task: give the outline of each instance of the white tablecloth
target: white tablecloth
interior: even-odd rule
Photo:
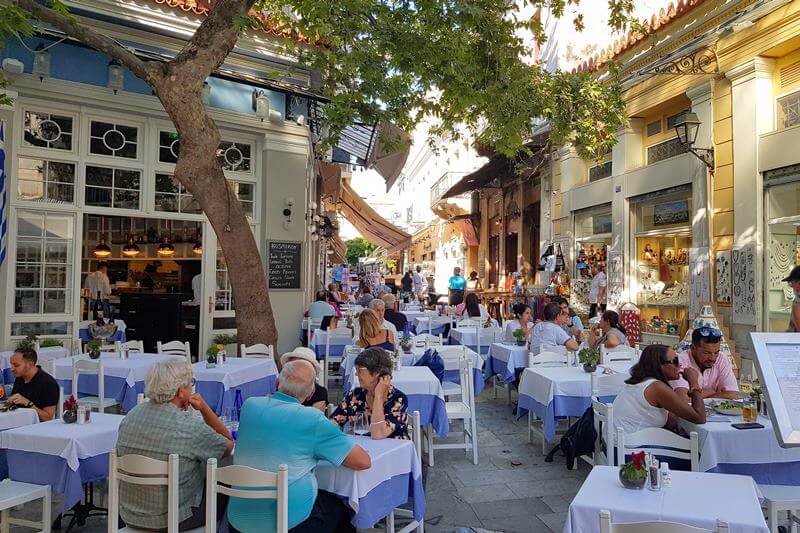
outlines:
[[[217,364],[215,368],[206,368],[206,362],[197,362],[193,366],[196,381],[212,381],[222,383],[225,391],[235,387],[270,376],[277,375],[278,373],[275,363],[271,358],[228,358],[224,365]]]
[[[436,350],[442,357],[446,371],[458,371],[459,367],[460,355],[465,347],[459,346],[433,346],[429,348]],[[412,366],[425,352],[427,348],[414,346],[410,353],[401,352],[403,366]],[[345,356],[342,363],[342,375],[350,377],[353,373],[354,362],[358,354],[354,353],[347,353],[347,348],[345,348]],[[483,369],[484,359],[473,350],[469,348],[465,348],[466,354],[473,363],[473,368],[479,370]]]
[[[51,361],[49,360],[64,358],[68,356],[68,351],[65,347],[51,347],[41,348],[37,353],[39,366],[42,362]],[[4,371],[10,367],[10,359],[14,352],[12,351],[4,351],[0,353],[0,371]]]
[[[144,381],[148,371],[155,363],[173,358],[179,358],[184,356],[131,352],[128,359],[121,359],[120,354],[113,352],[103,352],[100,358],[103,362],[105,376],[125,379],[129,387],[133,387],[136,382]],[[86,353],[82,355],[61,359],[56,362],[56,380],[72,381],[72,364],[75,358],[90,359]]]
[[[329,331],[317,329],[312,332],[312,337],[308,347],[323,355]],[[331,346],[344,346],[352,343],[353,337],[353,332],[348,328],[337,328],[334,332],[331,338]]]
[[[418,316],[413,319],[416,331],[419,334],[428,332],[429,324],[432,331],[451,323],[450,317],[446,316],[435,316],[431,317],[425,316]]]
[[[554,396],[591,397],[591,374],[585,372],[582,367],[536,367],[525,369],[522,374],[519,391],[521,395],[531,396],[536,402],[546,406],[553,401]],[[620,379],[614,379],[613,386],[603,387],[598,391],[600,396],[606,396],[617,395],[622,388],[624,380],[630,375],[628,371],[630,363],[624,362],[608,364]],[[605,366],[600,366],[597,371],[600,376]],[[602,379],[600,383],[608,383]]]
[[[497,371],[498,366],[506,366],[510,369],[512,374],[514,369],[519,369],[527,367],[528,359],[528,350],[527,345],[519,346],[514,343],[501,342],[491,343],[488,355],[497,361],[505,364],[494,365],[495,372],[502,373]]]
[[[0,413],[0,431],[31,425],[39,422],[38,415],[34,409],[24,409],[20,408],[13,411],[4,412]]]
[[[405,366],[392,372],[392,385],[408,396],[409,395],[431,395],[439,397],[444,402],[444,393],[440,382],[428,367],[423,367]],[[354,384],[358,387],[358,382],[354,370],[350,375],[350,383]]]
[[[119,425],[125,416],[92,412],[90,424],[80,425],[76,423],[66,424],[60,419],[8,430],[0,433],[0,448],[39,453],[62,457],[74,472],[79,468],[79,460],[107,453],[116,445]]]
[[[325,461],[318,463],[315,472],[318,483],[318,488],[348,498],[348,505],[357,513],[359,509],[359,499],[363,498],[374,488],[395,476],[411,472],[414,479],[418,479],[422,472],[420,463],[412,441],[392,439],[374,440],[367,437],[355,437],[354,439],[369,455],[371,459],[371,467],[365,470],[357,471],[341,467],[336,467]]]
[[[399,312],[404,314],[409,322],[419,317],[425,316],[430,312],[423,310],[403,310]]]
[[[476,345],[476,327],[456,327],[450,331],[449,339],[453,342],[459,344],[472,346]],[[503,332],[502,328],[481,328],[480,338],[482,348],[494,343],[503,339]]]
[[[765,427],[760,429],[737,430],[730,425],[734,423],[741,423],[743,418],[715,414],[708,417],[712,420],[700,425],[693,424],[682,420],[678,421],[687,432],[696,431],[698,435],[700,454],[700,471],[708,471],[713,469],[719,464],[768,464],[800,461],[800,448],[780,448],[770,420],[762,416],[757,420]]]
[[[750,477],[744,476],[672,471],[672,486],[659,492],[653,492],[646,489],[632,490],[623,488],[618,479],[618,467],[595,466],[571,503],[563,533],[599,533],[599,511],[604,510],[611,512],[612,522],[625,523],[647,521],[672,521],[715,531],[717,518],[728,522],[731,533],[764,533],[768,531],[760,507],[755,484]]]

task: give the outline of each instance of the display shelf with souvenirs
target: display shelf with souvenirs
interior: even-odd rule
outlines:
[[[566,271],[559,272],[554,272],[550,277],[550,283],[544,293],[549,296],[562,296],[569,299],[570,297],[570,290],[571,286],[570,281],[570,274]]]
[[[640,310],[642,338],[665,343],[677,343],[688,329],[687,312],[689,300],[689,249],[691,245],[691,235],[680,233],[672,235],[642,236],[637,238],[637,267],[636,271],[638,286],[636,303]]]
[[[579,314],[587,314],[589,309],[589,292],[591,284],[593,269],[599,267],[607,268],[607,250],[608,244],[604,240],[594,239],[578,241],[576,247],[575,275],[571,280],[570,290],[571,302],[575,311]]]

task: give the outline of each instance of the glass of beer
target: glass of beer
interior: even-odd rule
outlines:
[[[742,411],[743,421],[746,423],[755,422],[758,416],[758,412],[756,406],[754,402],[748,399],[743,401],[742,407]]]

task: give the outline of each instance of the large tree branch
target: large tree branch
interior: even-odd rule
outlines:
[[[67,35],[119,61],[128,68],[138,77],[152,85],[157,77],[156,66],[140,59],[133,53],[114,40],[94,30],[71,17],[65,16],[33,0],[11,0],[12,4],[27,12],[40,21],[50,24]]]

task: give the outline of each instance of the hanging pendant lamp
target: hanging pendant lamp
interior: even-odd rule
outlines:
[[[105,238],[101,238],[99,242],[95,247],[93,251],[93,255],[99,258],[104,258],[109,257],[112,253],[111,249],[106,242]]]
[[[163,242],[159,246],[157,251],[158,255],[163,256],[170,257],[174,255],[175,251],[174,245],[170,241],[170,237],[164,237]]]
[[[140,248],[135,243],[132,237],[129,237],[127,243],[123,246],[122,251],[123,256],[128,257],[134,257],[138,256],[140,252]]]

